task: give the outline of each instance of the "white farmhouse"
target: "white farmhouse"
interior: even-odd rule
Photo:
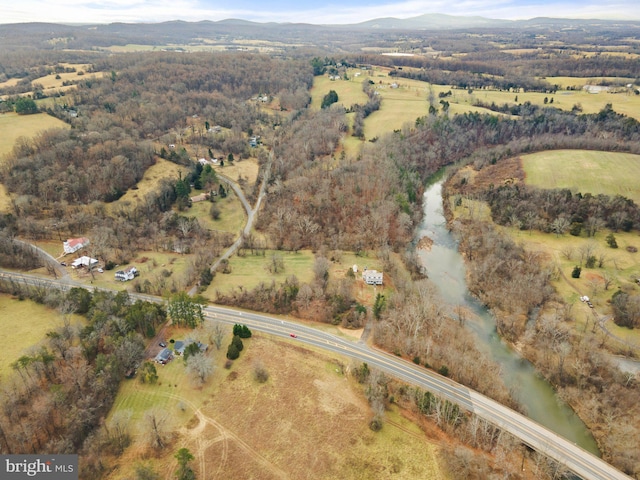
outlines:
[[[69,239],[63,243],[64,254],[70,254],[75,252],[89,245],[90,243],[89,239],[84,237],[79,238],[75,238]]]
[[[139,273],[135,266],[131,266],[124,270],[119,270],[115,272],[115,279],[124,282],[134,279]]]
[[[367,270],[369,269],[363,271],[362,277],[365,282],[370,285],[383,285],[383,273],[375,270]]]

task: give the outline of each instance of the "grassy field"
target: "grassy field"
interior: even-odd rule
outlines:
[[[350,80],[331,80],[326,76],[318,76],[314,78],[314,84],[310,92],[312,98],[311,107],[315,109],[320,109],[323,97],[332,89],[338,94],[338,104],[342,105],[347,109],[355,104],[363,105],[368,101],[368,97],[362,90],[362,86],[363,76],[357,77],[350,76]]]
[[[428,114],[429,104],[429,95],[433,96],[437,108],[441,110],[440,100],[445,100],[450,103],[449,114],[453,115],[473,111],[483,113],[496,113],[486,109],[472,105],[478,102],[501,105],[505,103],[512,104],[528,102],[538,105],[545,105],[545,98],[548,105],[570,111],[575,105],[579,104],[585,113],[597,113],[610,102],[615,111],[635,118],[640,119],[640,96],[621,93],[608,93],[592,94],[579,90],[561,90],[554,94],[531,92],[522,93],[487,90],[475,90],[470,93],[465,89],[458,89],[445,85],[433,85],[417,80],[388,76],[388,68],[375,68],[370,71],[348,70],[349,80],[329,80],[327,75],[315,77],[312,92],[312,108],[319,108],[323,97],[332,89],[338,93],[339,103],[347,108],[355,103],[364,104],[367,100],[362,90],[362,82],[366,79],[374,81],[373,87],[381,94],[382,101],[380,110],[371,114],[365,121],[365,137],[369,139],[380,136],[400,128],[407,123],[413,124],[417,118]],[[352,155],[357,145],[352,142],[346,142],[344,148]],[[570,77],[555,77],[548,80],[554,83],[571,80]],[[451,95],[440,99],[438,94],[451,91]],[[398,88],[392,88],[391,84],[396,84]]]
[[[144,200],[145,196],[149,193],[155,191],[162,180],[166,178],[176,179],[177,181],[180,171],[183,175],[188,172],[187,168],[161,158],[157,158],[156,163],[146,170],[141,181],[137,183],[137,188],[128,190],[120,199],[110,204],[110,209],[117,209],[123,206],[130,205],[135,205]]]
[[[258,180],[259,166],[256,158],[251,158],[244,160],[236,161],[231,164],[225,161],[224,167],[216,166],[214,168],[217,173],[221,174],[235,182],[237,182],[239,177],[245,178],[250,185],[255,184]]]
[[[234,256],[230,259],[231,273],[227,274],[218,273],[211,284],[203,294],[207,298],[214,300],[216,291],[227,292],[241,286],[246,290],[251,290],[262,282],[269,284],[274,281],[278,284],[283,282],[292,275],[296,276],[300,283],[312,283],[314,278],[313,269],[315,258],[314,253],[305,249],[296,253],[281,251],[267,251],[264,256],[252,255],[248,254],[244,257]],[[339,256],[333,258],[329,271],[330,281],[336,281],[345,277],[348,269],[351,269],[354,264],[358,266],[358,273],[356,278],[360,278],[364,266],[381,271],[383,266],[380,261],[373,257],[357,257],[354,253],[341,252]],[[355,284],[353,294],[358,301],[365,305],[372,305],[375,297],[375,293],[383,293],[392,280],[387,277],[383,288],[366,285],[361,279]],[[274,275],[266,269],[274,254],[281,256],[285,266],[285,270]]]
[[[183,213],[188,216],[195,216],[203,227],[213,231],[228,232],[238,236],[246,223],[246,213],[240,201],[232,191],[227,197],[223,199],[216,197],[216,201],[215,205],[220,209],[220,216],[218,220],[213,220],[209,212],[212,205],[210,201],[205,201],[193,203],[192,207],[187,211]]]
[[[312,91],[312,107],[318,109],[324,96],[332,89],[338,93],[339,103],[347,108],[357,103],[364,104],[368,100],[362,90],[362,81],[371,79],[382,100],[380,110],[372,113],[365,121],[365,138],[369,140],[401,128],[406,124],[412,125],[417,118],[428,114],[430,94],[434,99],[435,105],[441,111],[440,99],[449,101],[449,115],[473,112],[497,114],[488,109],[474,106],[477,102],[500,105],[529,102],[538,105],[548,105],[565,110],[571,110],[576,105],[580,105],[584,113],[596,113],[610,103],[616,112],[635,118],[640,120],[640,96],[622,93],[605,93],[593,94],[578,90],[561,90],[553,94],[532,92],[520,93],[485,90],[468,91],[444,85],[433,85],[417,80],[388,76],[389,69],[376,67],[372,71],[348,70],[348,80],[329,80],[327,75],[315,77]],[[351,156],[357,155],[361,143],[356,139],[346,137],[343,141],[343,147],[346,153]],[[549,77],[548,82],[560,84],[564,83],[581,86],[587,83],[587,79],[574,79],[570,77]],[[451,91],[451,95],[441,99],[438,94]],[[391,84],[396,84],[398,88],[392,88]]]
[[[69,82],[80,81],[86,78],[99,78],[111,73],[103,72],[96,72],[86,73],[87,70],[91,68],[91,64],[69,64],[67,63],[63,66],[75,68],[76,72],[61,73],[57,74],[55,73],[34,79],[31,84],[42,86],[43,93],[46,95],[54,94],[54,92],[63,92],[76,87],[73,85],[63,85],[64,82]],[[9,85],[12,79],[0,85],[0,86]]]
[[[3,354],[0,358],[0,378],[5,379],[12,371],[11,364],[21,356],[29,353],[30,349],[45,339],[46,333],[63,325],[63,320],[60,314],[54,310],[29,300],[19,300],[5,294],[0,294],[0,321],[3,333]],[[78,324],[83,321],[82,317],[72,315],[71,320],[72,324]]]
[[[314,254],[309,251],[302,251],[295,253],[280,251],[276,252],[266,251],[265,256],[248,254],[244,257],[234,256],[230,259],[231,274],[218,273],[211,284],[203,294],[206,298],[215,299],[215,291],[228,292],[240,286],[247,290],[255,288],[259,283],[264,282],[268,284],[273,280],[277,284],[283,282],[291,275],[295,275],[302,284],[312,281],[313,275]],[[274,253],[281,256],[285,267],[283,271],[272,275],[266,268]]]
[[[183,416],[179,415],[180,411],[178,407],[179,399],[175,399],[175,393],[186,390],[190,391],[187,396],[191,402],[198,403],[199,397],[203,395],[212,394],[214,390],[210,388],[199,391],[193,389],[185,372],[185,365],[181,358],[176,358],[165,365],[156,365],[159,379],[156,385],[141,384],[138,377],[125,380],[121,383],[117,398],[111,411],[111,415],[120,410],[129,410],[133,413],[132,421],[136,423],[142,420],[145,412],[151,408],[155,408],[167,411],[172,411],[172,422],[183,422],[188,419],[191,414]],[[166,331],[166,341],[173,340],[184,340],[188,337],[209,344],[205,331],[199,330],[186,330],[173,327],[168,327]],[[224,351],[217,351],[214,347],[208,354],[218,366],[224,362]],[[150,350],[152,356],[156,354],[160,347]],[[173,348],[173,344],[168,342],[169,348]],[[230,338],[224,340],[229,343]]]
[[[578,150],[557,150],[522,156],[522,162],[526,175],[526,183],[543,188],[568,188],[575,192],[614,195],[621,195],[631,199],[640,205],[640,156],[631,154]]]
[[[592,312],[587,305],[579,301],[579,296],[588,295],[600,316],[611,316],[610,299],[619,288],[627,291],[636,289],[635,278],[640,277],[640,255],[627,251],[627,247],[640,248],[640,238],[636,232],[614,232],[619,249],[612,249],[607,245],[606,237],[610,232],[603,229],[592,238],[550,234],[534,231],[524,231],[514,228],[498,227],[528,250],[538,252],[543,260],[558,272],[553,284],[559,295],[568,303],[574,305],[573,312],[577,331],[582,331],[587,320],[591,322]],[[632,180],[640,177],[640,156],[612,153],[575,150],[571,151],[559,150],[523,156],[521,164],[526,173],[525,182],[541,188],[555,188],[566,187],[585,193],[614,195],[621,194],[638,201],[640,197],[640,186]],[[454,215],[490,221],[489,208],[483,201],[465,199],[460,206],[453,209]],[[602,267],[586,268],[583,264],[580,279],[571,278],[572,269],[580,263],[581,251],[585,251],[588,246],[594,256],[603,259]],[[640,344],[640,331],[617,327],[609,318],[606,322],[607,328],[616,336],[629,342]],[[488,177],[498,185],[508,177],[520,178],[518,161]],[[464,174],[471,184],[487,182],[487,178],[467,167]],[[622,346],[611,339],[610,346],[615,350]],[[610,285],[606,285],[605,279],[610,280]]]
[[[41,131],[53,128],[70,128],[70,126],[64,122],[48,115],[44,113],[29,115],[18,115],[14,113],[5,113],[0,115],[0,131],[2,131],[2,137],[0,140],[0,164],[3,158],[7,153],[11,152],[17,139],[21,137],[31,138]]]
[[[287,478],[304,479],[427,478],[436,480],[448,478],[440,464],[439,446],[394,407],[386,412],[386,422],[381,432],[375,434],[367,427],[372,414],[360,387],[342,372],[347,360],[318,353],[287,340],[278,340],[257,333],[245,342],[245,348],[230,370],[223,369],[223,352],[209,351],[216,366],[215,373],[204,387],[195,387],[189,383],[181,358],[159,367],[159,385],[142,385],[135,379],[127,381],[121,388],[113,411],[132,410],[134,420],[130,425],[133,431],[140,431],[139,420],[146,409],[159,404],[169,416],[175,439],[171,446],[153,460],[156,471],[174,472],[176,465],[173,455],[179,447],[187,447],[195,457],[192,465],[198,478],[256,479]],[[120,466],[109,475],[110,480],[131,478],[133,467],[146,456],[139,444],[145,437],[138,433],[136,440],[119,461]],[[258,362],[270,373],[266,383],[258,383],[252,374]]]
[[[636,80],[634,78],[616,77],[563,77],[557,76],[559,77],[544,77],[545,81],[552,85],[558,85],[561,89],[565,90],[569,88],[581,88],[586,85],[595,85],[606,82],[612,83],[615,82],[619,82],[625,84],[632,83]]]

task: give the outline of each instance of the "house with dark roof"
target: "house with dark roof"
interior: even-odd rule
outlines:
[[[134,277],[140,274],[135,266],[131,266],[126,269],[122,270],[115,271],[115,279],[123,282],[133,280]]]
[[[157,354],[155,358],[155,362],[164,365],[170,361],[173,357],[173,355],[170,349],[166,348],[165,347],[162,351]]]
[[[200,342],[196,342],[196,341],[192,339],[188,339],[184,341],[176,341],[174,345],[174,351],[176,355],[183,355],[186,348],[193,343],[197,343],[198,349],[199,347],[200,352],[206,352],[208,349],[208,345]]]
[[[176,355],[183,355],[185,349],[187,345],[182,341],[175,341],[174,346],[174,351]]]

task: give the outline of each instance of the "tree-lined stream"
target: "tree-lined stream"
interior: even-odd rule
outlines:
[[[514,392],[519,402],[524,406],[529,417],[589,451],[600,455],[596,442],[586,427],[573,410],[558,398],[550,384],[537,374],[532,364],[524,359],[501,340],[496,331],[495,321],[491,313],[472,296],[467,289],[464,260],[458,251],[457,242],[446,227],[442,206],[442,182],[435,182],[425,192],[423,200],[424,217],[418,232],[418,239],[426,236],[433,240],[432,248],[425,250],[418,250],[418,254],[430,280],[436,284],[444,300],[451,305],[472,312],[474,319],[469,319],[464,323],[476,336],[479,348],[487,352],[494,361],[500,365],[502,378],[507,387]],[[495,375],[492,371],[487,375]]]

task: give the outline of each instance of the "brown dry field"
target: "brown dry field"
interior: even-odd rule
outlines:
[[[434,429],[426,432],[406,418],[398,408],[388,411],[382,432],[374,433],[367,426],[373,415],[364,397],[362,387],[342,371],[348,371],[348,360],[334,357],[295,344],[296,340],[281,340],[261,334],[245,341],[245,348],[229,371],[219,366],[213,381],[218,383],[198,402],[198,388],[173,389],[167,393],[186,405],[190,419],[178,427],[171,445],[159,458],[135,443],[119,460],[119,467],[109,476],[110,480],[131,478],[135,465],[149,463],[167,479],[178,467],[173,455],[180,448],[187,447],[195,457],[191,464],[197,478],[238,480],[257,479],[367,479],[371,478],[424,479],[450,479],[440,464],[439,449],[445,438]],[[258,383],[253,376],[255,362],[260,362],[271,375],[265,384]]]

